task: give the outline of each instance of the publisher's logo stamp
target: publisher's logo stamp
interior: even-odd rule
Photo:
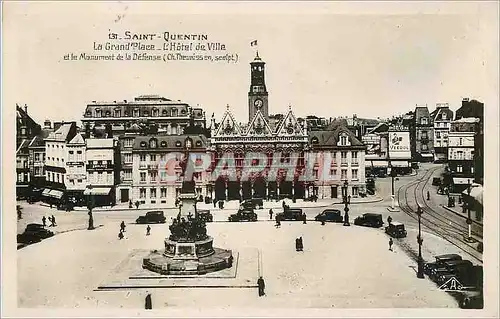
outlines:
[[[447,291],[457,291],[462,290],[465,288],[456,277],[453,277],[451,278],[439,287],[440,290]]]

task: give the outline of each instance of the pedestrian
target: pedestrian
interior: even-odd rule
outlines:
[[[148,293],[145,299],[145,309],[152,309],[152,300],[151,295],[152,294]]]
[[[302,216],[303,224],[307,224],[307,215],[304,213]]]
[[[125,232],[125,226],[126,228],[124,221],[122,221],[120,225],[120,230],[121,232]]]
[[[131,200],[129,200],[129,209],[132,209],[133,208],[133,204]]]
[[[273,211],[271,208],[269,211],[269,217],[271,221],[273,218]]]
[[[57,226],[55,217],[54,216],[53,214],[52,217],[51,222],[53,227]]]
[[[389,241],[389,250],[392,251],[394,250],[392,248],[393,242],[392,236]]]
[[[264,280],[261,275],[257,281],[259,294],[260,297],[265,295],[265,284]]]
[[[122,240],[124,237],[123,233],[124,232],[120,231],[118,236],[119,240]]]
[[[17,216],[18,220],[22,219],[22,209],[20,205],[17,205]]]
[[[42,218],[42,222],[44,229],[46,226],[46,218],[44,215]]]
[[[430,194],[428,190],[427,193],[427,200],[430,200]]]
[[[149,236],[150,234],[151,228],[149,224],[146,229],[146,236]]]
[[[50,207],[52,210],[52,203],[50,203]]]
[[[299,247],[299,251],[303,251],[303,241],[302,237],[303,236],[299,237],[298,241]]]
[[[390,226],[392,222],[392,217],[390,216],[388,216],[387,221]]]
[[[275,226],[276,228],[280,228],[281,225],[280,218],[279,214],[276,214],[275,219],[276,223]]]
[[[217,206],[217,201],[214,197],[213,202],[214,208],[218,207]]]
[[[135,203],[136,209],[138,209],[140,204],[139,201],[136,201]]]
[[[324,226],[325,224],[325,217],[322,217],[321,220],[321,225]]]
[[[52,227],[52,217],[50,216],[49,215],[48,219],[50,223],[48,227]]]
[[[296,238],[295,241],[295,246],[297,253],[299,250],[299,238]]]

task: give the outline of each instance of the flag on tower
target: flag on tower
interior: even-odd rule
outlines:
[[[256,46],[257,46],[257,40],[255,40],[251,42],[251,47]]]

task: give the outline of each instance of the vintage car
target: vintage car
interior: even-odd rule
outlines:
[[[440,277],[442,279],[444,278],[439,276],[444,275],[450,274],[456,276],[458,280],[465,278],[465,274],[472,271],[473,265],[469,260],[453,260],[451,261],[447,261],[443,263],[440,267],[432,269],[429,275],[430,279],[438,283],[444,283],[439,281]]]
[[[283,212],[278,214],[280,221],[291,221],[289,220],[302,221],[304,218],[304,214],[301,208],[288,208],[288,206],[287,205]]]
[[[390,236],[394,238],[402,238],[407,236],[407,232],[403,223],[393,221],[386,227],[385,228],[385,232]]]
[[[213,216],[210,211],[211,210],[197,210],[198,216],[198,218],[204,221],[205,222],[213,222]]]
[[[236,214],[232,214],[228,217],[228,221],[232,222],[249,221],[257,221],[257,214],[252,210],[254,209],[239,209],[237,213]]]
[[[44,239],[54,236],[54,233],[44,228],[45,227],[41,224],[32,223],[27,225],[23,233],[17,235],[17,243],[24,244],[30,244],[39,242]]]
[[[163,211],[148,211],[145,216],[140,216],[136,219],[136,223],[139,224],[147,224],[160,223],[164,223],[166,222],[166,218]]]
[[[356,218],[355,217],[354,224],[360,226],[373,227],[377,228],[382,227],[384,223],[381,214],[367,213],[366,213]]]
[[[432,185],[435,186],[440,186],[441,184],[441,178],[439,177],[434,177],[432,181]]]
[[[435,256],[435,262],[427,263],[424,266],[424,273],[428,275],[430,275],[430,274],[432,270],[443,266],[444,262],[454,260],[462,260],[461,256],[457,254],[443,254],[445,255],[441,255]]]
[[[263,209],[263,199],[261,198],[255,198],[251,199],[245,200],[240,204],[240,208],[243,209]]]
[[[326,209],[315,217],[315,221],[319,221],[332,222],[340,223],[344,221],[342,214],[341,216],[341,211],[336,209]]]

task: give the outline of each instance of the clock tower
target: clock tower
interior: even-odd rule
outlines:
[[[251,67],[251,82],[250,89],[248,94],[249,112],[249,122],[252,120],[257,110],[260,110],[265,118],[268,119],[268,94],[265,83],[265,62],[262,61],[257,52],[255,59],[250,63]]]

